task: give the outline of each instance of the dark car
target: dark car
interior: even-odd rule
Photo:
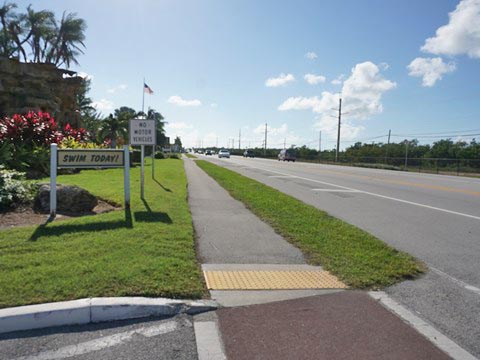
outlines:
[[[247,157],[254,158],[255,156],[254,152],[252,151],[254,150],[245,150],[243,154],[243,157]]]
[[[205,155],[212,155],[212,151],[210,150],[206,150]]]
[[[295,154],[294,150],[290,149],[283,149],[278,155],[278,160],[281,161],[281,160],[286,161],[291,161],[295,162],[296,158],[296,154]]]

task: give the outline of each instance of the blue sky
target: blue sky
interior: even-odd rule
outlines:
[[[34,10],[51,9],[60,17],[63,11],[75,12],[88,23],[85,55],[79,56],[80,65],[71,68],[92,75],[91,96],[105,115],[122,105],[141,109],[143,76],[155,93],[145,96],[146,107],[153,107],[166,117],[168,136],[180,135],[186,146],[215,146],[226,146],[233,138],[238,148],[238,132],[242,131],[242,147],[262,146],[264,124],[268,122],[269,134],[268,143],[278,147],[284,143],[318,147],[319,131],[322,131],[322,148],[334,148],[336,132],[335,108],[341,89],[345,112],[342,133],[342,148],[358,140],[385,142],[389,128],[394,135],[441,133],[468,140],[473,137],[460,135],[480,133],[480,36],[480,0],[416,0],[226,1],[139,0],[134,3],[125,0],[79,1],[68,0],[58,1],[34,1]],[[391,137],[393,141],[417,137],[423,142],[435,140],[428,135]],[[20,8],[27,6],[29,1],[18,1]]]

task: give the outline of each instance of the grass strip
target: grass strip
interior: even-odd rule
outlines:
[[[356,288],[369,288],[378,289],[415,276],[425,270],[424,265],[406,253],[398,251],[363,230],[331,216],[324,212],[299,200],[261,183],[224,168],[203,160],[197,160],[196,164],[228,191],[234,198],[242,202],[255,214],[274,228],[277,232],[304,252],[311,264],[319,265],[334,274],[349,286]]]
[[[194,159],[198,158],[194,155],[189,153],[188,153],[184,154],[189,158]]]
[[[145,202],[139,196],[140,167],[131,168],[131,211],[121,210],[99,215],[81,217],[70,220],[52,222],[44,226],[32,226],[0,231],[0,307],[6,307],[89,297],[114,296],[136,296],[182,298],[199,298],[206,294],[199,266],[196,260],[192,221],[187,201],[187,183],[182,161],[175,159],[155,160],[155,180],[151,176],[151,166],[146,165],[145,188]],[[78,174],[59,176],[58,183],[78,185],[101,197],[123,205],[123,169],[85,170]]]

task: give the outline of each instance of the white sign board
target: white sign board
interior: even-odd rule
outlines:
[[[129,131],[130,145],[147,145],[156,146],[156,120],[132,119],[129,122]]]
[[[57,165],[58,168],[105,168],[124,167],[124,159],[125,151],[120,149],[65,149],[58,149],[57,152],[58,156]]]
[[[50,165],[50,220],[56,217],[57,197],[56,187],[57,171],[58,168],[109,168],[124,167],[124,185],[125,205],[126,209],[130,207],[130,164],[129,145],[124,145],[123,150],[115,149],[58,149],[58,145],[54,143],[50,145],[51,152]]]

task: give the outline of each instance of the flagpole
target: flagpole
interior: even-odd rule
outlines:
[[[142,93],[143,94],[142,99],[142,113],[144,113],[144,107],[145,91],[145,78],[143,78]]]
[[[144,161],[145,149],[145,145],[141,145],[141,199],[144,199]],[[145,89],[145,78],[143,78],[142,93],[142,117],[144,114],[144,109]]]

